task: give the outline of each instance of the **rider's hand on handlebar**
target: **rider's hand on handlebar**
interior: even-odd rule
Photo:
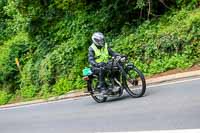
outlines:
[[[115,57],[115,60],[118,61],[121,59],[121,56],[119,55]]]
[[[115,60],[118,61],[125,62],[127,60],[127,56],[121,55],[117,55],[116,57],[115,55]],[[114,58],[113,57],[113,59],[114,59]]]
[[[120,60],[121,62],[125,62],[127,58],[126,57],[122,57]]]

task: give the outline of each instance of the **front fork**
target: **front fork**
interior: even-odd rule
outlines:
[[[124,87],[125,89],[126,86],[127,74],[130,69],[134,69],[135,68],[134,64],[130,63],[128,63],[125,68],[126,69],[122,68],[124,67],[118,64],[119,67],[122,74],[122,84]]]

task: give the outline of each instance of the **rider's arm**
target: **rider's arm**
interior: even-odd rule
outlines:
[[[120,54],[115,52],[110,48],[108,48],[109,55],[112,56],[120,56]]]
[[[88,60],[91,65],[95,67],[98,65],[95,60],[95,55],[94,50],[90,47],[89,46],[88,59]]]

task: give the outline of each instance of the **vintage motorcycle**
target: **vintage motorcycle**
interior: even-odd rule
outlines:
[[[83,70],[84,78],[83,78],[87,83],[87,90],[95,101],[99,103],[105,102],[106,101],[108,97],[118,97],[122,96],[124,90],[126,90],[129,95],[134,98],[137,98],[143,96],[146,90],[146,83],[145,78],[143,74],[134,64],[129,62],[127,57],[125,56],[114,56],[116,57],[112,57],[111,61],[109,61],[111,64],[111,69],[106,70],[107,72],[105,80],[106,82],[106,88],[108,89],[107,94],[101,94],[99,88],[97,88],[98,84],[99,84],[98,79],[98,75],[93,74],[90,68],[86,68]]]

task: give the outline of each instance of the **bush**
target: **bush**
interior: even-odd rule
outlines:
[[[200,47],[200,41],[199,39],[200,35],[200,31],[199,27],[200,23],[200,8],[192,11],[188,11],[184,9],[178,12],[171,15],[161,17],[159,21],[147,21],[141,25],[139,27],[134,34],[126,35],[119,35],[115,40],[114,38],[112,43],[116,45],[115,49],[118,51],[122,51],[122,53],[127,54],[136,65],[147,75],[149,75],[165,71],[176,68],[180,68],[183,69],[191,66],[199,61],[200,57],[199,51]]]
[[[52,90],[54,94],[55,93],[57,95],[66,94],[64,93],[71,91],[69,90],[73,90],[73,81],[70,81],[66,78],[63,78],[59,79],[57,83],[54,85]]]
[[[123,54],[128,55],[133,62],[147,75],[163,72],[170,69],[177,68],[185,68],[199,62],[200,56],[200,18],[200,9],[194,9],[200,4],[198,0],[174,0],[165,1],[165,5],[159,1],[152,1],[150,13],[149,8],[148,0],[126,1],[121,0],[103,1],[89,1],[81,0],[77,2],[70,0],[59,0],[55,1],[45,0],[37,0],[33,1],[27,0],[20,0],[10,1],[4,0],[0,2],[0,86],[1,90],[14,94],[17,91],[21,92],[21,96],[25,99],[30,99],[37,96],[42,96],[47,97],[52,94],[61,95],[73,89],[81,89],[85,85],[81,78],[83,68],[88,65],[87,56],[88,48],[91,43],[91,36],[93,32],[101,31],[109,38],[106,38],[107,42],[113,44],[115,50]],[[19,58],[20,64],[20,70],[16,65],[15,58]]]
[[[46,99],[52,96],[53,96],[51,86],[47,85],[49,84],[44,84],[41,88],[41,89],[38,96]]]
[[[33,96],[36,96],[37,92],[37,88],[34,86],[30,86],[32,85],[28,86],[27,86],[23,88],[21,88],[20,93],[23,99],[24,98],[25,100],[29,100],[35,97]]]
[[[4,91],[0,91],[0,105],[4,105],[4,104],[8,103],[8,102],[11,97],[11,95]]]

